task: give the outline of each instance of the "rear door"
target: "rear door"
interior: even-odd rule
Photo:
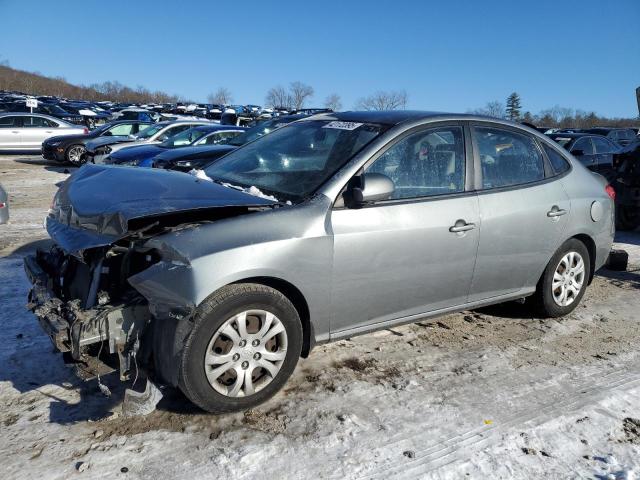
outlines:
[[[465,150],[464,129],[460,123],[422,129],[404,136],[390,146],[365,167],[365,172],[386,175],[394,182],[395,190],[392,198],[356,209],[336,208],[331,212],[331,227],[334,238],[334,262],[332,274],[332,294],[334,316],[331,329],[334,336],[351,329],[367,329],[371,325],[388,322],[465,303],[469,291],[477,248],[479,220],[477,196],[466,188],[470,176],[466,166],[472,161]]]
[[[45,118],[38,116],[23,116],[23,123],[21,131],[22,139],[22,147],[26,149],[30,149],[36,150],[40,149],[43,141],[47,138],[55,135],[56,133],[57,124],[54,123]]]
[[[478,200],[481,219],[477,260],[469,298],[470,302],[506,295],[534,286],[542,270],[558,247],[569,216],[570,202],[560,182],[552,180],[553,172],[534,137],[524,132],[500,125],[489,125],[478,123],[472,127],[475,163],[479,176]]]
[[[0,118],[0,149],[10,150],[11,149],[17,149],[21,148],[22,142],[21,128],[22,120],[20,116],[4,116]]]

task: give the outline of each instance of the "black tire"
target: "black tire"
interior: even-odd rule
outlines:
[[[246,410],[264,402],[280,390],[294,371],[302,349],[303,335],[301,323],[297,310],[289,300],[279,291],[263,285],[246,283],[225,286],[206,299],[197,309],[193,319],[193,327],[187,339],[182,353],[179,374],[179,388],[192,402],[204,410],[213,413],[222,413]],[[215,390],[209,382],[205,373],[204,360],[210,342],[218,330],[227,320],[244,311],[254,309],[264,310],[273,314],[278,318],[285,328],[287,339],[286,355],[280,369],[272,380],[256,393],[243,397],[229,397]]]
[[[632,231],[636,229],[640,224],[640,207],[621,205],[616,205],[616,229],[624,231]]]
[[[79,166],[86,162],[86,149],[84,145],[80,144],[74,144],[66,148],[65,154],[65,158],[67,162],[73,164],[71,165]],[[78,159],[75,158],[75,153],[81,150],[81,157]]]
[[[589,253],[584,243],[576,239],[569,239],[558,249],[549,262],[538,284],[536,292],[532,298],[534,306],[542,317],[548,317],[552,318],[561,317],[568,314],[575,309],[581,300],[586,290],[589,279],[590,271],[590,261]],[[575,252],[581,255],[584,262],[584,275],[580,291],[569,305],[563,306],[557,303],[554,297],[552,286],[554,274],[562,258],[570,252]]]

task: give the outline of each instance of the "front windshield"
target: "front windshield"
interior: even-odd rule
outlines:
[[[139,139],[144,139],[149,138],[166,126],[167,125],[161,125],[157,124],[148,127],[138,133],[138,134],[134,136]]]
[[[298,200],[310,195],[341,168],[351,157],[385,130],[382,125],[362,123],[320,120],[315,120],[291,124],[230,153],[205,169],[206,174],[215,181],[245,188],[253,186],[282,200]]]
[[[194,143],[208,132],[202,129],[196,128],[190,128],[175,135],[164,141],[160,145],[164,148],[174,148],[189,145]]]
[[[228,141],[226,144],[234,146],[241,146],[258,138],[265,135],[282,126],[286,125],[292,121],[275,119],[262,122]]]

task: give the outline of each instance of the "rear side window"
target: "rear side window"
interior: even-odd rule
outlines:
[[[579,138],[571,148],[571,153],[575,155],[593,155],[594,151],[590,137],[583,137]]]
[[[487,189],[504,187],[525,184],[545,179],[543,158],[534,140],[529,136],[506,130],[494,128],[474,127],[474,135],[479,151],[482,175],[483,188]]]
[[[565,171],[569,170],[570,166],[567,160],[561,155],[553,149],[544,144],[545,152],[552,166],[555,173],[558,174],[564,173]]]
[[[0,128],[12,128],[18,126],[18,117],[12,116],[6,116],[4,117],[0,117]]]
[[[604,137],[593,137],[592,139],[595,149],[596,154],[608,154],[613,153],[616,149],[615,145],[608,140]]]
[[[23,128],[35,128],[50,127],[50,123],[45,119],[41,117],[25,116],[23,119]]]
[[[119,124],[109,129],[110,134],[116,136],[122,136],[131,134],[132,132],[133,125],[131,124]]]

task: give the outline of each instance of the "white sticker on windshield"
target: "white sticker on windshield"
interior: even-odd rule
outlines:
[[[352,122],[337,121],[333,121],[322,127],[323,128],[331,128],[345,130],[354,130],[364,124],[360,123]]]

